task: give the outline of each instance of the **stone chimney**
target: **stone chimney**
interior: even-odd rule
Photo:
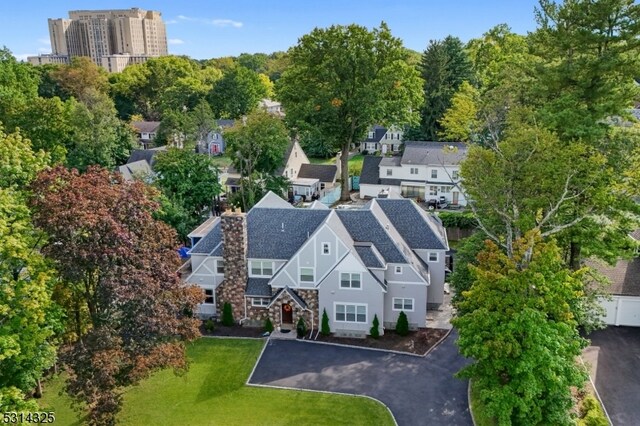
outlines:
[[[246,214],[238,210],[234,211],[228,210],[221,215],[221,225],[223,245],[224,273],[224,279],[217,289],[217,298],[219,311],[218,315],[221,317],[224,303],[229,302],[232,306],[234,319],[236,322],[243,318],[245,313],[245,302],[244,298],[246,285],[248,277],[247,256],[247,229]]]

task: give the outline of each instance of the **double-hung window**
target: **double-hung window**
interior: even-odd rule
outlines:
[[[412,298],[393,298],[393,310],[395,311],[399,311],[412,312],[414,309],[414,299]]]
[[[340,288],[359,289],[361,288],[361,273],[340,273]]]
[[[224,274],[224,260],[221,259],[216,261],[216,268],[217,274]]]
[[[266,307],[269,305],[270,301],[270,299],[268,298],[252,298],[252,306],[259,307]]]
[[[250,275],[256,277],[271,277],[273,274],[273,261],[250,261]]]
[[[300,269],[300,282],[308,282],[313,283],[314,281],[314,268],[302,267]]]
[[[410,174],[417,175],[418,173],[418,168],[410,168]]]
[[[322,254],[325,255],[330,255],[330,243],[326,242],[323,242],[322,245]]]
[[[214,304],[214,289],[209,288],[205,288],[204,290],[205,296],[204,304]]]
[[[428,260],[431,262],[437,262],[438,260],[438,253],[436,252],[429,252]]]
[[[335,303],[335,321],[338,322],[367,323],[367,305],[355,304],[351,304]]]
[[[431,172],[431,178],[435,179],[438,178],[438,170],[434,169],[432,169]]]

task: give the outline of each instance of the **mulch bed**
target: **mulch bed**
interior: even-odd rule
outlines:
[[[220,323],[216,323],[213,333],[206,330],[204,324],[200,326],[200,330],[203,336],[233,337],[248,337],[257,338],[261,337],[264,332],[263,328],[253,327],[244,327],[236,325],[228,327],[223,325]]]
[[[401,336],[392,330],[385,330],[385,334],[378,339],[374,339],[370,337],[363,339],[353,338],[335,337],[333,334],[329,336],[318,335],[317,341],[350,345],[364,347],[391,350],[416,354],[423,355],[439,341],[448,331],[443,329],[421,328],[415,331],[410,331],[407,336]]]

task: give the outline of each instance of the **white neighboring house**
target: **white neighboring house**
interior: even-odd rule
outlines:
[[[611,300],[601,300],[601,304],[606,312],[604,320],[606,324],[618,326],[631,326],[640,327],[640,249],[636,257],[630,260],[618,260],[614,266],[608,265],[601,261],[592,260],[586,261],[587,265],[597,270],[603,275],[609,279],[611,283],[609,290],[611,296]],[[640,244],[640,228],[631,234],[630,237]]]
[[[135,131],[141,148],[146,149],[150,148],[154,146],[154,140],[158,133],[161,122],[157,121],[135,121],[130,123]]]
[[[258,106],[263,109],[269,113],[280,117],[284,117],[284,111],[280,102],[274,101],[270,99],[265,98],[259,101]]]
[[[377,197],[382,193],[399,194],[404,197],[426,200],[439,200],[444,199],[448,204],[465,206],[466,202],[464,195],[458,186],[460,182],[460,163],[466,158],[467,152],[466,144],[459,142],[434,142],[406,141],[404,145],[404,151],[402,156],[386,157],[365,157],[360,180],[360,198],[371,197]]]
[[[396,153],[400,151],[402,144],[403,130],[395,126],[388,128],[377,125],[368,130],[366,139],[360,143],[360,152],[366,151],[370,154],[377,152],[384,154],[388,152],[392,153]]]

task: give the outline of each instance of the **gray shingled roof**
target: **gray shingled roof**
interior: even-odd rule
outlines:
[[[370,129],[367,133],[367,138],[363,141],[366,142],[380,142],[384,136],[387,132],[387,128],[377,125]],[[370,130],[374,132],[374,136],[373,138],[369,138],[369,134]]]
[[[397,263],[406,263],[407,261],[382,226],[375,217],[371,211],[365,210],[335,210],[338,216],[355,242],[372,242],[376,247],[386,262]]]
[[[588,260],[585,264],[597,270],[611,281],[611,285],[608,289],[609,293],[615,295],[640,296],[640,258],[636,258],[632,260],[619,260],[614,267],[601,261],[593,260]]]
[[[131,126],[139,133],[153,133],[158,131],[161,122],[157,121],[135,121],[131,122]]]
[[[248,278],[245,293],[246,296],[266,297],[270,298],[272,294],[272,290],[269,284],[270,278],[252,278]]]
[[[371,268],[380,268],[385,267],[380,261],[376,255],[371,245],[357,245],[357,243],[354,247],[359,256],[362,260],[366,267]]]
[[[383,157],[380,163],[380,166],[389,166],[393,167],[400,166],[401,161],[401,157],[397,156],[393,156],[393,157]]]
[[[379,165],[383,157],[373,156],[365,156],[364,158],[363,165],[360,177],[360,184],[379,184],[380,181],[379,176]]]
[[[289,209],[265,208],[253,208],[247,216],[248,228],[248,257],[262,259],[290,259],[308,238],[313,233],[329,214],[331,210]]]
[[[465,143],[459,142],[434,142],[412,141],[404,141],[404,151],[401,162],[402,164],[413,165],[447,165],[458,164],[467,157],[467,147]]]
[[[145,160],[152,167],[155,161],[154,157],[159,153],[167,149],[164,147],[160,148],[152,149],[136,149],[132,151],[128,160],[127,159],[127,164],[136,162],[141,160]]]
[[[434,249],[443,250],[446,248],[442,240],[426,222],[425,218],[416,209],[412,201],[408,199],[380,199],[376,201],[380,206],[393,225],[407,243],[411,249]]]
[[[201,239],[191,250],[191,254],[210,254],[222,240],[222,235],[220,223],[219,221],[211,230],[208,234]]]
[[[337,166],[333,165],[307,164],[302,164],[297,177],[300,178],[313,178],[317,179],[321,182],[334,182],[336,177],[337,171]]]
[[[226,127],[231,127],[234,125],[235,121],[231,119],[217,119],[216,122],[217,126],[225,128]]]

